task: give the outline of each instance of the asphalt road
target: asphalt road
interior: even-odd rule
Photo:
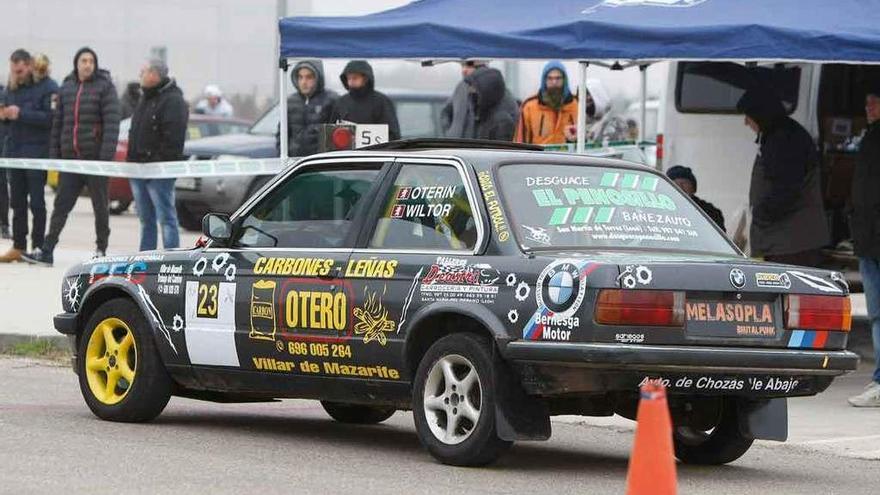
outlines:
[[[80,397],[75,375],[64,365],[0,357],[0,493],[304,493],[376,494],[507,493],[590,494],[623,493],[632,432],[630,425],[615,420],[592,422],[568,417],[553,421],[554,436],[549,442],[517,444],[499,463],[487,468],[456,468],[439,465],[421,449],[413,428],[411,414],[399,412],[381,426],[346,426],[329,420],[317,402],[292,400],[279,403],[222,405],[175,398],[155,422],[141,425],[106,423],[93,417]],[[880,410],[855,410],[835,401],[864,379],[864,371],[830,392],[835,404],[818,407],[821,396],[793,404],[792,416],[811,430],[829,430],[818,440],[797,429],[794,444],[758,443],[739,461],[723,467],[678,466],[679,493],[715,495],[749,493],[796,494],[876,494],[880,480],[880,462],[847,457],[847,449],[813,448],[847,441],[854,431],[834,430],[835,423],[845,423],[876,448]]]

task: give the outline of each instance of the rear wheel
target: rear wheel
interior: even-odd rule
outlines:
[[[422,443],[434,457],[445,464],[464,466],[484,465],[494,461],[513,443],[499,438],[496,427],[495,414],[496,406],[494,384],[496,370],[488,342],[483,338],[469,334],[453,334],[439,340],[430,347],[420,363],[416,374],[413,394],[413,415],[417,432]]]
[[[142,422],[152,420],[161,413],[170,398],[172,382],[159,356],[149,327],[138,306],[128,299],[112,299],[99,307],[89,319],[80,340],[78,351],[77,368],[81,392],[88,406],[95,415],[105,420],[125,422]]]
[[[751,446],[755,439],[744,436],[739,426],[739,411],[736,400],[727,398],[723,402],[711,427],[682,426],[674,428],[673,435],[675,454],[682,463],[706,465],[717,465],[729,463],[741,457]]]
[[[337,402],[321,401],[324,410],[335,420],[342,423],[353,424],[373,424],[380,423],[388,419],[396,412],[395,408],[342,403]]]

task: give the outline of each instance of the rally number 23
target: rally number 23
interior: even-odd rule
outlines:
[[[197,316],[205,318],[217,318],[218,310],[218,284],[212,284],[200,283],[198,287],[198,299]]]

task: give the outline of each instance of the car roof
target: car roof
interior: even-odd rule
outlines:
[[[640,164],[623,160],[560,152],[540,151],[515,149],[471,148],[424,148],[420,149],[392,150],[369,150],[361,151],[357,150],[329,152],[308,156],[303,162],[318,159],[345,157],[354,158],[361,156],[404,158],[409,157],[434,158],[456,158],[472,165],[478,170],[488,170],[497,164],[512,163],[574,165],[616,168],[652,172],[656,172],[653,168]]]

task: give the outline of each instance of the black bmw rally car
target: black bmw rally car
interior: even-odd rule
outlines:
[[[856,368],[857,356],[845,350],[850,323],[850,303],[844,279],[834,272],[757,262],[744,257],[695,205],[660,173],[628,162],[536,151],[520,144],[425,141],[391,142],[369,150],[318,155],[298,161],[261,189],[232,216],[206,215],[202,226],[209,242],[193,249],[148,252],[93,260],[69,269],[62,284],[63,313],[55,317],[55,328],[70,336],[75,352],[74,366],[86,403],[99,418],[115,421],[147,421],[159,415],[172,395],[222,402],[248,402],[296,397],[320,400],[330,417],[345,423],[379,423],[398,410],[412,410],[417,433],[427,450],[443,463],[475,466],[493,461],[516,440],[546,440],[551,434],[549,416],[564,414],[634,417],[641,383],[665,384],[675,427],[675,453],[682,462],[721,464],[740,458],[756,438],[784,440],[787,434],[786,398],[819,394],[838,376]]]

